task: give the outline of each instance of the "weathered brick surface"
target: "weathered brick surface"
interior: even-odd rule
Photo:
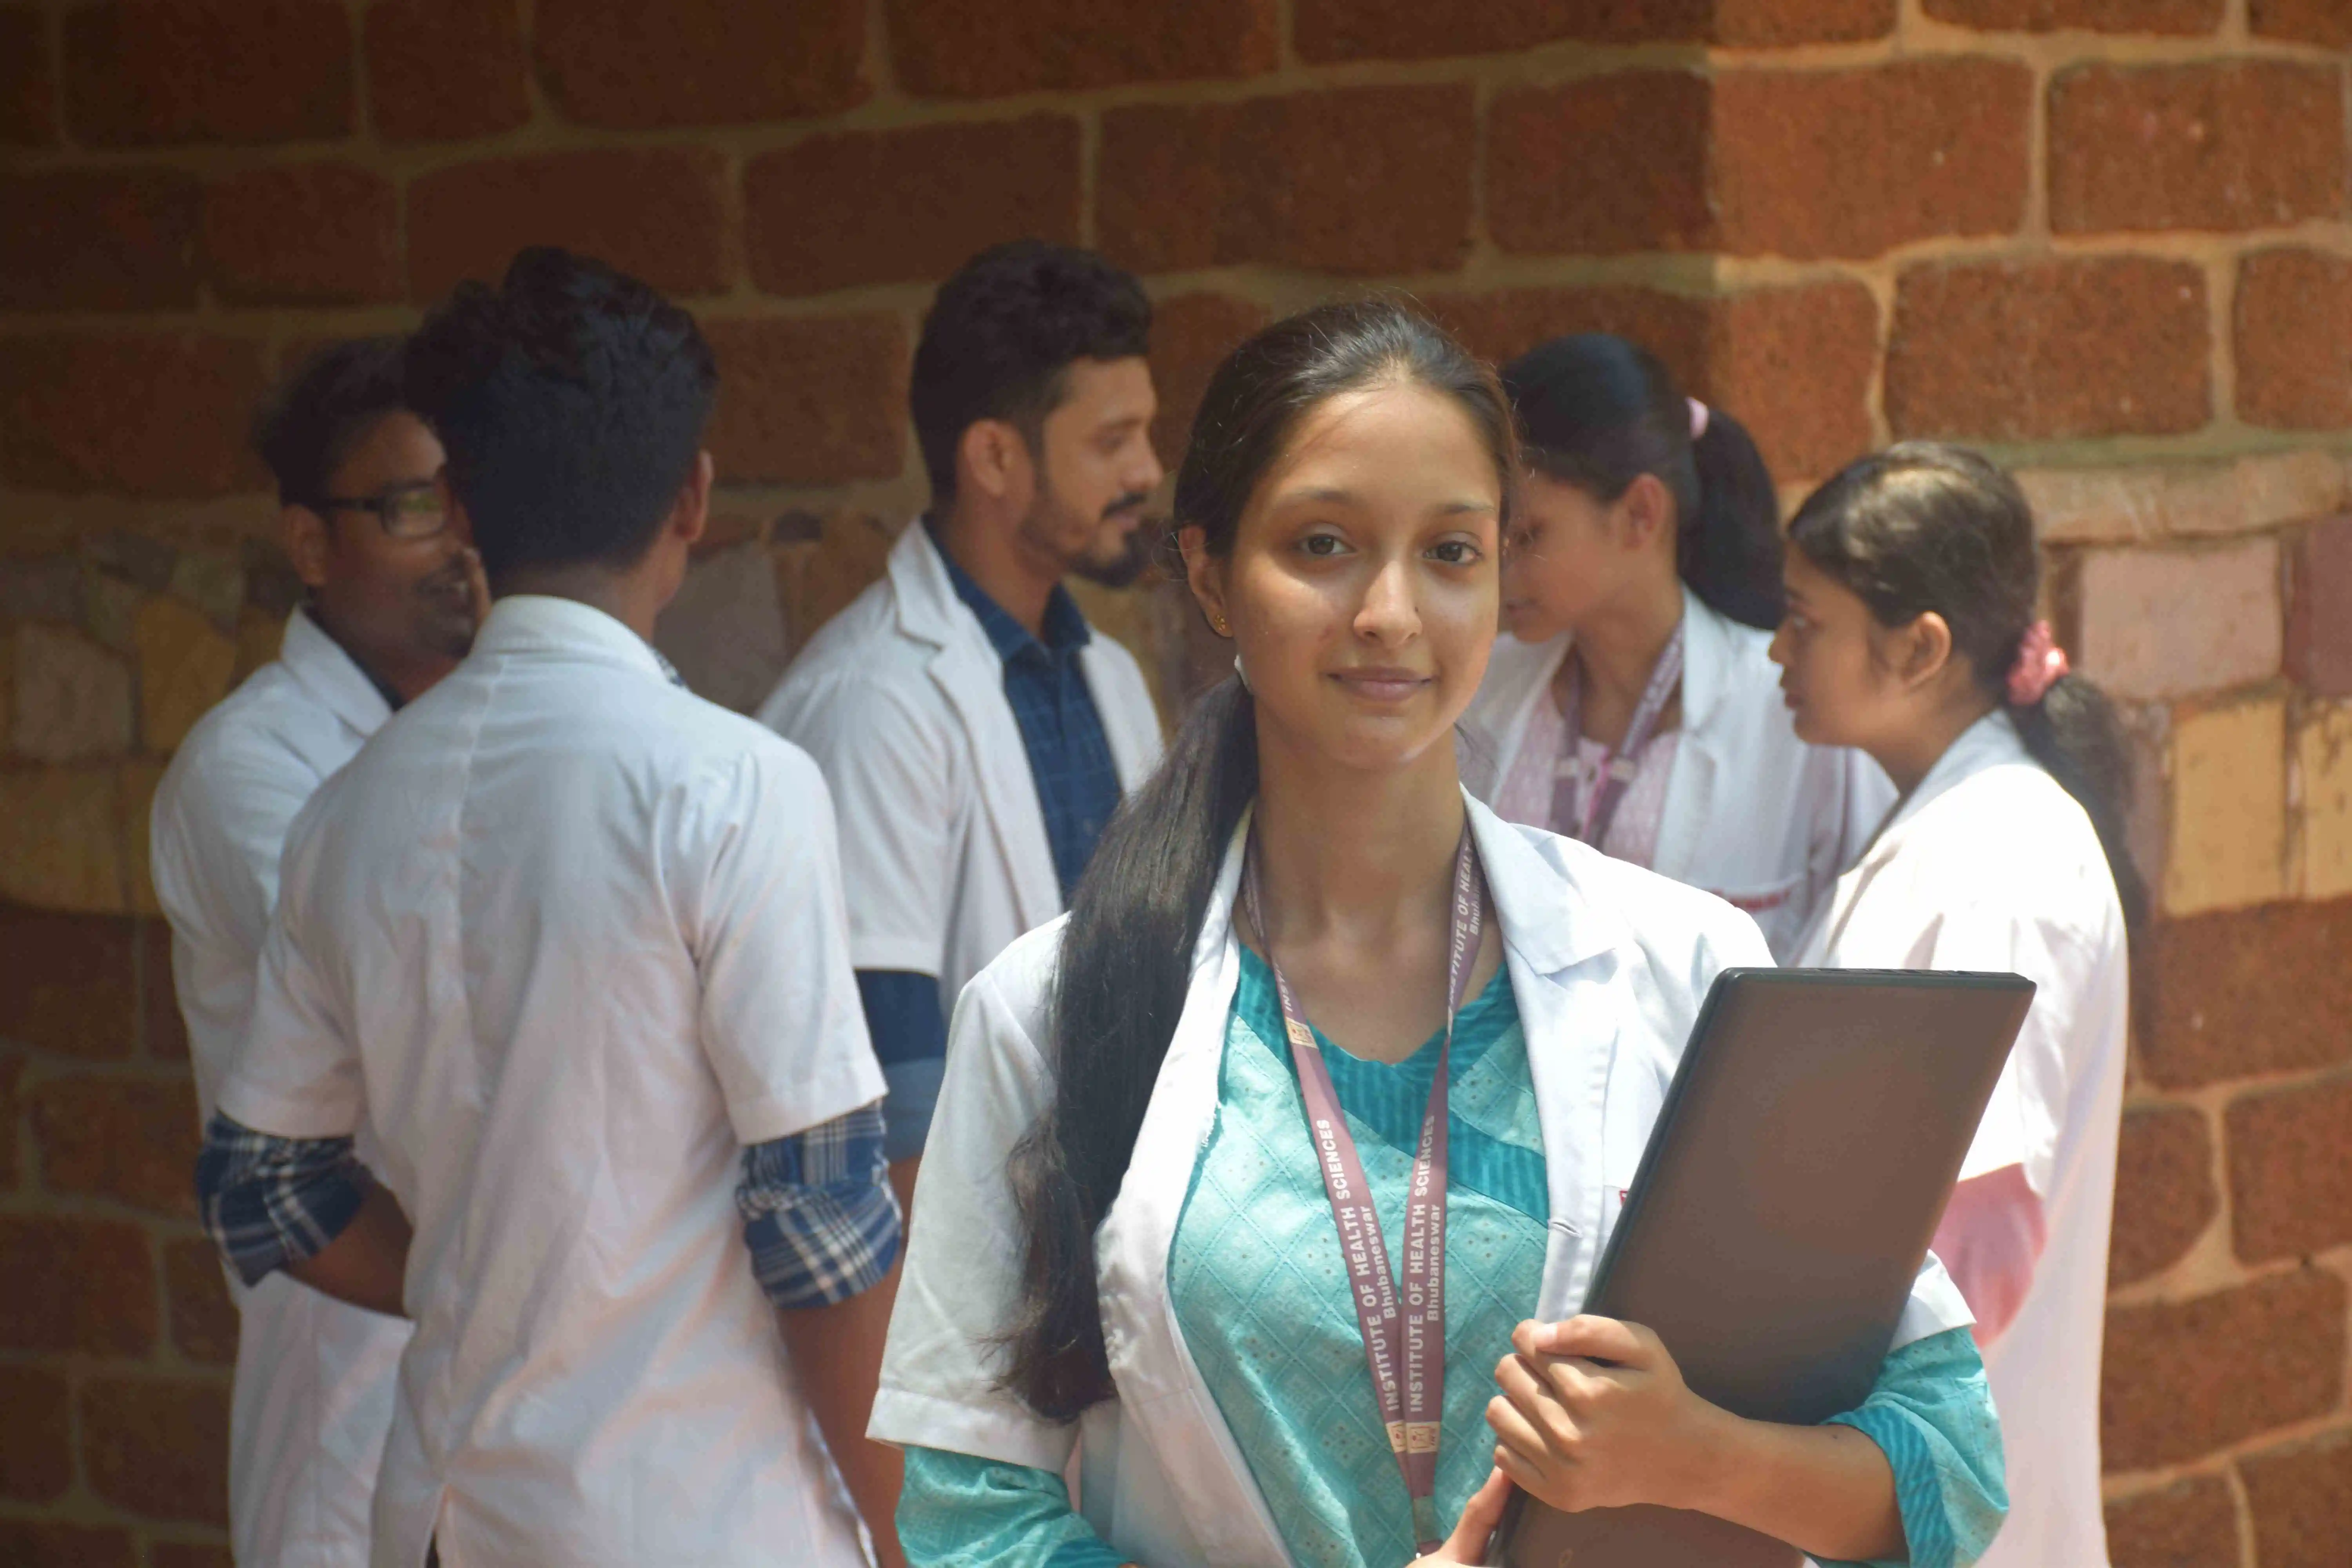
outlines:
[[[1549,289],[1508,289],[1490,293],[1434,295],[1425,301],[1437,319],[1475,353],[1500,363],[1555,336],[1589,331],[1614,332],[1643,343],[1693,395],[1706,395],[1715,304],[1707,299],[1643,288],[1603,287]]]
[[[2263,1568],[2340,1568],[2347,1542],[2352,1544],[2352,1431],[2337,1431],[2299,1445],[2248,1457],[2239,1462],[2239,1472],[2246,1491],[2258,1561]]]
[[[84,1379],[79,1394],[83,1459],[91,1489],[100,1498],[146,1518],[226,1525],[228,1387],[224,1381],[95,1375]]]
[[[236,1568],[228,1547],[215,1544],[151,1542],[148,1550],[149,1568]]]
[[[2161,900],[2164,910],[2178,915],[2260,904],[2286,896],[2286,738],[2284,703],[2275,698],[2175,713],[2169,785],[2171,807]]]
[[[2249,423],[2286,429],[2337,429],[2352,424],[2352,260],[2308,250],[2283,248],[2252,253],[2240,262],[2235,298],[2236,401],[2241,416]]]
[[[2109,1559],[2114,1568],[2239,1568],[2239,1549],[2235,1504],[2227,1482],[2216,1477],[2200,1477],[2107,1503],[2105,1512]]]
[[[1714,343],[1706,381],[1708,395],[1746,426],[1780,482],[1825,477],[1874,445],[1867,395],[1879,356],[1877,304],[1860,283],[1843,281],[1745,292],[1718,302]]]
[[[379,0],[366,8],[364,32],[371,123],[377,135],[394,142],[432,142],[488,135],[524,125],[531,114],[527,82],[529,61],[517,0]]]
[[[1898,11],[1895,0],[1716,0],[1713,38],[1717,43],[1731,47],[1778,47],[1810,42],[1856,41],[1882,37],[1893,30]]]
[[[5,1433],[0,1433],[0,1498],[21,1502],[45,1503],[63,1494],[73,1484],[70,1442],[70,1386],[62,1373],[30,1366],[0,1365],[0,1409],[7,1412]],[[36,1288],[30,1281],[14,1281],[12,1289]]]
[[[73,492],[102,490],[138,497],[197,498],[250,487],[259,479],[245,446],[246,420],[266,384],[260,345],[256,341],[184,334],[45,335],[9,339],[0,355],[0,478],[26,488]]]
[[[119,814],[118,763],[102,763],[0,769],[0,901],[51,910],[119,914],[126,910],[126,860]]]
[[[2188,432],[2211,418],[2206,289],[2202,271],[2193,264],[2138,257],[1916,266],[1900,275],[1885,374],[1885,413],[1896,435],[2022,440]]]
[[[2343,216],[2346,210],[2346,137],[2341,71],[2334,67],[2269,61],[2156,68],[2082,67],[2061,73],[2050,86],[2050,204],[2052,226],[2060,233],[2123,230],[2242,230]]]
[[[1080,204],[1080,132],[1077,121],[1062,115],[1038,115],[1010,121],[819,135],[751,161],[745,174],[746,220],[752,280],[764,291],[793,296],[869,284],[939,280],[986,245],[1024,237],[1074,244],[1078,237]]]
[[[2315,696],[2352,697],[2352,617],[2344,607],[2352,605],[2352,517],[2336,517],[2315,523],[2305,534],[2291,559],[2289,603],[2284,642],[2284,663],[2289,676]]]
[[[44,1186],[54,1193],[104,1198],[174,1217],[195,1218],[192,1173],[201,1142],[193,1084],[184,1079],[158,1081],[78,1076],[48,1079],[26,1091]]]
[[[0,1191],[11,1191],[21,1185],[18,1135],[21,1104],[19,1090],[26,1070],[26,1060],[12,1052],[0,1052]]]
[[[2336,48],[2352,48],[2352,11],[2336,0],[2249,0],[2249,25],[2255,35],[2311,43]]]
[[[748,6],[721,0],[539,0],[534,26],[537,58],[550,94],[568,117],[583,124],[621,130],[785,120],[841,110],[865,100],[870,90],[860,69],[866,39],[865,6],[857,0],[805,0],[790,5]]]
[[[559,245],[589,253],[667,293],[688,295],[715,291],[726,286],[725,196],[719,159],[698,149],[631,148],[545,154],[460,164],[418,177],[408,189],[409,289],[418,300],[435,300],[466,278],[495,282],[518,249],[535,244]]]
[[[2089,551],[2081,561],[2081,613],[2072,652],[2082,669],[2117,697],[2147,699],[2222,689],[2271,678],[2280,668],[2283,626],[2277,542],[2265,536],[2215,548],[2162,550],[2147,548]]]
[[[2248,1263],[2306,1255],[2352,1240],[2352,1079],[2340,1078],[2321,1083],[2249,1094],[2231,1102],[2224,1120],[2233,1205],[2233,1243],[2238,1257]]]
[[[1129,82],[1243,77],[1270,70],[1276,59],[1276,9],[1274,0],[1203,0],[1176,7],[1152,0],[1037,0],[1014,7],[982,8],[955,0],[885,0],[891,58],[901,88],[921,97],[964,98],[1103,87]]]
[[[2164,34],[2210,33],[2221,23],[2225,0],[1923,0],[1924,11],[1931,18],[1979,29],[2043,31],[2074,28],[2116,32],[2149,32]]]
[[[2142,1063],[2151,1080],[2162,1088],[2185,1089],[2250,1075],[2303,1070],[2352,1062],[2352,1036],[2341,1025],[2352,1013],[2352,967],[2342,961],[2352,949],[2352,898],[2326,901],[2288,903],[2156,923],[2145,936],[2142,961],[2134,963]]]
[[[0,1350],[83,1352],[118,1356],[143,1356],[154,1341],[157,1330],[154,1274],[146,1237],[138,1226],[127,1222],[0,1214],[0,1279],[43,1281],[43,1289],[0,1291]]]
[[[60,763],[119,755],[130,751],[133,730],[131,675],[123,660],[79,632],[37,624],[18,627],[13,642],[12,741],[17,754],[45,762]]]
[[[0,950],[10,954],[10,981],[0,988],[0,1039],[89,1061],[121,1060],[131,1055],[139,1026],[134,1009],[135,980],[131,922],[119,917],[64,913],[0,903]]]
[[[226,1365],[234,1362],[238,1345],[238,1310],[230,1297],[218,1253],[209,1237],[175,1238],[163,1244],[163,1255],[171,1341],[180,1354],[196,1363]]]
[[[258,143],[331,138],[349,133],[356,121],[350,11],[331,0],[176,0],[167,5],[115,2],[69,9],[65,21],[65,98],[68,124],[78,141],[95,146],[157,145],[212,142]]]
[[[146,1058],[160,1061],[186,1061],[189,1054],[184,1021],[178,1007],[171,963],[171,929],[163,920],[152,917],[135,920],[140,954],[142,1041]]]
[[[166,595],[154,596],[140,608],[135,627],[140,679],[142,740],[147,752],[164,755],[173,751],[199,718],[228,693],[236,659],[236,644],[204,613],[181,598]]]
[[[1109,110],[1102,120],[1096,226],[1102,248],[1114,259],[1140,270],[1170,270],[1258,262],[1349,274],[1406,273],[1449,268],[1462,260],[1469,243],[1474,125],[1471,93],[1462,86],[1354,88],[1228,103],[1142,106]]]
[[[1190,294],[1158,302],[1154,307],[1150,358],[1158,407],[1151,436],[1158,454],[1171,472],[1181,460],[1201,398],[1214,370],[1234,347],[1269,321],[1270,312],[1255,303],[1211,294]]]
[[[2107,1316],[2101,1399],[2103,1461],[2110,1474],[2186,1461],[2270,1429],[2333,1411],[2344,1397],[2347,1299],[2344,1279],[2323,1271],[2302,1268],[2192,1300],[2115,1309]]]
[[[722,384],[708,441],[722,479],[815,484],[897,476],[904,464],[908,342],[904,325],[895,317],[871,315],[836,318],[707,321],[704,328],[719,362]]]
[[[0,145],[48,146],[58,140],[55,87],[46,12],[28,5],[12,5],[0,10]]]
[[[1710,243],[1717,228],[1710,186],[1712,90],[1706,78],[1684,71],[1635,71],[1497,93],[1487,114],[1485,216],[1486,228],[1502,250],[1523,254],[1601,255],[1697,249]]]
[[[2220,1213],[2221,1198],[2212,1177],[2210,1142],[2202,1112],[2182,1107],[2147,1107],[2127,1111],[2122,1120],[2117,1158],[2109,1271],[2110,1286],[2125,1286],[2160,1272],[2182,1258]]]
[[[1865,258],[1915,240],[1947,235],[1996,235],[2016,230],[2025,215],[2032,75],[2018,62],[1961,58],[1908,62],[1847,71],[1726,70],[1716,79],[1713,142],[1721,246],[1731,254]]]
[[[402,293],[396,194],[389,178],[357,165],[341,163],[257,168],[214,182],[205,193],[204,242],[211,278],[223,299],[238,303],[351,303],[396,300]]]
[[[96,1527],[39,1520],[0,1519],[0,1559],[16,1568],[131,1568],[138,1562],[133,1536],[127,1531],[117,1527]]]
[[[160,169],[34,174],[0,177],[0,207],[9,217],[0,227],[0,309],[22,310],[140,310],[194,306],[201,270],[195,246],[199,195],[196,179],[182,171]]]
[[[1410,0],[1297,0],[1294,22],[1296,47],[1303,59],[1317,62],[1376,59],[1413,59],[1498,53],[1524,49],[1563,39],[1612,43],[1704,40],[1712,33],[1716,0],[1494,0],[1475,6],[1434,6]]]
[[[2305,898],[2331,898],[2352,894],[2352,705],[2314,705],[2305,710],[2295,740],[2301,813],[2299,825],[2300,892]]]

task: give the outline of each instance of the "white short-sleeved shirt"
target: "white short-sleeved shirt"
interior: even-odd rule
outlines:
[[[289,618],[278,659],[262,668],[201,720],[182,743],[156,794],[151,821],[152,881],[172,929],[174,986],[189,1036],[201,1115],[208,1119],[250,1017],[258,957],[277,896],[279,856],[289,826],[304,803],[390,717],[390,705],[365,674],[301,609]],[[239,1341],[231,1407],[229,1469],[231,1541],[237,1562],[279,1568],[341,1568],[366,1558],[371,1500],[392,1415],[395,1366],[410,1334],[408,1323],[341,1302],[278,1274],[249,1289],[230,1281],[239,1313]]]
[[[604,613],[567,599],[521,595],[499,601],[460,668],[400,715],[303,810],[288,840],[279,907],[265,949],[252,1033],[222,1092],[222,1110],[257,1130],[302,1139],[349,1133],[365,1115],[382,1136],[381,1171],[415,1225],[404,1296],[415,1322],[374,1507],[377,1568],[417,1568],[434,1538],[450,1568],[511,1563],[862,1563],[860,1531],[795,1385],[732,1206],[741,1146],[796,1133],[882,1096],[848,959],[830,799],[813,763],[759,725],[671,686],[643,640]]]

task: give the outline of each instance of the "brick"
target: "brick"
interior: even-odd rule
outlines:
[[[168,5],[116,2],[68,10],[65,23],[64,79],[67,122],[79,141],[93,146],[165,145],[211,142],[264,143],[341,137],[356,128],[350,11],[331,0],[172,0]]]
[[[1957,57],[1841,71],[1728,70],[1716,77],[1713,150],[1721,247],[1732,254],[1868,258],[1911,241],[1949,235],[1992,235],[2014,232],[2023,221],[2028,188],[2032,73],[2023,63]]]
[[[1273,70],[1277,62],[1276,0],[1200,0],[1177,7],[1150,0],[1037,0],[1014,7],[981,8],[957,0],[887,0],[884,10],[893,68],[900,88],[920,97],[978,98],[1025,92],[1083,89],[1132,82],[1245,77]]]
[[[1598,255],[1703,249],[1714,243],[1717,228],[1708,170],[1717,149],[1712,128],[1712,89],[1703,77],[1685,71],[1630,71],[1549,87],[1499,91],[1487,111],[1486,226],[1499,248],[1513,253]],[[1371,214],[1384,219],[1391,209],[1375,202]]]
[[[80,1388],[82,1453],[90,1488],[101,1499],[146,1518],[226,1525],[228,1387],[223,1381],[122,1376],[90,1376]]]
[[[2257,36],[2306,42],[2341,49],[2352,49],[2352,12],[2336,0],[2250,0],[2249,19],[2251,29]]]
[[[78,493],[96,490],[142,498],[194,499],[257,487],[261,476],[244,442],[248,414],[268,386],[259,343],[239,339],[161,333],[99,336],[39,335],[8,339],[0,353],[0,476],[20,487]]]
[[[2209,33],[2220,26],[2225,0],[1924,0],[1925,14],[1933,19],[1984,30],[2046,31],[2077,29],[2113,32],[2145,32],[2185,35]]]
[[[397,300],[403,289],[398,253],[396,195],[389,178],[345,163],[252,169],[215,182],[205,192],[204,231],[209,275],[224,300],[235,303],[353,303]]]
[[[2201,1477],[2110,1501],[2105,1508],[2108,1559],[2114,1568],[2238,1568],[2240,1561],[2236,1508],[2226,1481],[2217,1477]]]
[[[184,1020],[177,1004],[171,955],[172,933],[168,923],[157,917],[136,921],[142,1053],[151,1060],[185,1062],[190,1055]]]
[[[144,590],[162,591],[170,587],[179,553],[169,542],[130,529],[116,529],[85,537],[81,543],[82,557],[100,571],[124,579]]]
[[[1895,0],[1716,0],[1713,40],[1730,47],[1780,47],[1811,42],[1850,42],[1884,37],[1895,29],[1897,9]]]
[[[1473,352],[1499,364],[1555,336],[1589,331],[1614,332],[1643,343],[1662,360],[1677,380],[1699,387],[1706,373],[1714,305],[1706,299],[1636,287],[1601,286],[1552,289],[1507,289],[1490,293],[1434,295],[1423,301],[1435,318]]]
[[[1158,410],[1152,427],[1152,440],[1162,461],[1171,472],[1180,465],[1201,399],[1215,369],[1235,346],[1268,322],[1271,312],[1256,303],[1205,293],[1181,296],[1155,303],[1150,356]]]
[[[176,551],[167,586],[172,595],[192,605],[225,632],[233,632],[246,596],[246,569],[236,555],[223,551],[194,548]]]
[[[195,1363],[226,1365],[234,1363],[238,1344],[239,1324],[237,1309],[230,1297],[220,1258],[213,1243],[205,1237],[184,1237],[167,1241],[163,1247],[164,1280],[172,1343],[182,1355]]]
[[[679,589],[656,623],[654,643],[696,694],[743,713],[754,710],[774,687],[790,656],[789,637],[776,582],[764,545],[755,536],[738,531],[734,542],[695,552]]]
[[[116,835],[122,847],[124,910],[135,916],[163,917],[163,910],[152,887],[149,832],[153,799],[168,761],[149,755],[127,759],[116,765],[113,795]]]
[[[11,1191],[21,1185],[19,1150],[19,1135],[21,1098],[19,1091],[26,1066],[21,1055],[0,1053],[0,1191]]]
[[[2211,1147],[2203,1113],[2188,1108],[2154,1106],[2129,1110],[2123,1116],[2117,1158],[2109,1271],[2111,1289],[2158,1275],[2182,1258],[2220,1213],[2221,1199],[2212,1177]]]
[[[0,559],[0,616],[13,620],[36,619],[71,622],[79,618],[83,593],[79,566],[70,555],[52,555],[31,559]]]
[[[0,229],[0,308],[21,310],[185,309],[195,305],[200,271],[195,243],[200,187],[193,175],[166,168],[19,174],[0,178],[0,205],[10,216]]]
[[[1565,39],[1600,43],[1698,42],[1711,36],[1717,0],[1493,0],[1473,6],[1433,6],[1412,0],[1297,0],[1293,23],[1295,46],[1301,59],[1313,63],[1373,59],[1414,59],[1515,52]]]
[[[2346,145],[2343,99],[2338,68],[2283,62],[2238,62],[2226,64],[2128,68],[2090,64],[2063,72],[2050,85],[2050,212],[2055,232],[2238,230],[2339,217],[2346,212]]]
[[[898,477],[904,466],[909,347],[901,321],[890,316],[865,315],[837,318],[709,321],[704,327],[720,367],[721,387],[707,440],[725,480],[812,484]]]
[[[367,8],[364,26],[371,125],[378,137],[403,143],[485,136],[517,128],[530,121],[529,57],[516,0],[380,0]]]
[[[2345,466],[2332,452],[2308,450],[2249,456],[2226,462],[2139,465],[2127,468],[2023,469],[2016,474],[2034,510],[2038,536],[2045,544],[2116,542],[2174,536],[2198,537],[2254,532],[2326,515],[2342,508],[2347,497]]]
[[[2241,259],[2236,288],[2234,343],[2238,412],[2248,423],[2277,428],[2335,430],[2352,424],[2352,260],[2307,250],[2282,248],[2253,253]]]
[[[48,1521],[0,1518],[0,1560],[16,1568],[132,1568],[137,1561],[132,1536],[126,1530],[111,1527],[91,1527]]]
[[[26,1093],[45,1187],[50,1192],[102,1198],[174,1217],[195,1218],[192,1173],[201,1142],[194,1085],[185,1079],[163,1081],[111,1077],[73,1076],[47,1079]]]
[[[215,1544],[150,1542],[148,1557],[149,1568],[236,1568],[228,1547]]]
[[[1885,373],[1885,406],[1895,434],[2024,440],[2188,432],[2204,426],[2211,417],[2206,289],[2202,270],[2194,264],[2134,257],[1916,266],[1899,276]]]
[[[2080,563],[2080,623],[2074,635],[2073,653],[2084,671],[2117,698],[2148,699],[2216,690],[2270,679],[2280,670],[2283,630],[2279,551],[2275,539],[2260,537],[2215,548],[2093,550]]]
[[[176,597],[158,595],[141,608],[137,623],[142,741],[147,751],[162,754],[173,751],[200,717],[228,692],[236,658],[236,645],[204,613]]]
[[[1853,281],[1743,292],[1720,302],[1705,393],[1745,425],[1776,476],[1784,480],[1823,478],[1874,445],[1867,396],[1879,358],[1877,304],[1866,288]]]
[[[146,1237],[138,1226],[127,1222],[0,1214],[0,1277],[15,1281],[40,1280],[41,1289],[0,1291],[0,1350],[143,1356],[154,1342],[157,1327],[154,1276]]]
[[[2352,603],[2352,517],[2334,517],[2314,525],[2302,538],[2291,559],[2289,603],[2284,659],[2287,673],[2313,695],[2334,697],[2352,696],[2352,618],[2343,609]]]
[[[1350,275],[1448,270],[1468,251],[1475,132],[1472,94],[1466,86],[1351,88],[1230,103],[1139,106],[1105,111],[1097,173],[1097,226],[1103,250],[1116,260],[1145,272],[1257,262]]]
[[[131,674],[121,659],[80,634],[36,623],[18,626],[14,639],[13,748],[20,755],[46,762],[61,763],[122,754],[131,750],[134,737]]]
[[[2242,1458],[2237,1465],[2246,1492],[2258,1562],[2265,1568],[2340,1568],[2346,1542],[2352,1541],[2352,1431],[2338,1430],[2301,1445]]]
[[[21,1502],[46,1503],[62,1495],[72,1484],[70,1387],[64,1375],[29,1366],[0,1365],[0,1408],[9,1413],[5,1436],[0,1436],[0,1498]]]
[[[2352,1015],[2352,968],[2342,956],[2352,950],[2352,899],[2278,903],[2243,910],[2157,922],[2141,937],[2134,968],[2141,1061],[2151,1081],[2164,1089],[2189,1089],[2240,1077],[2309,1070],[2352,1062],[2352,1036],[2341,1023]]]
[[[117,814],[115,769],[110,764],[0,769],[0,900],[63,912],[119,914],[126,909],[125,859]]]
[[[2228,1106],[2224,1123],[2232,1198],[2233,1245],[2240,1260],[2252,1263],[2311,1254],[2352,1239],[2352,1079],[2338,1079],[2315,1084],[2242,1096]]]
[[[865,6],[856,0],[805,0],[794,5],[747,6],[724,0],[539,0],[533,24],[536,58],[551,96],[568,117],[581,124],[619,130],[776,121],[838,112],[864,100],[871,91],[861,68],[866,42]],[[922,208],[892,202],[902,214]]]
[[[408,196],[409,283],[418,300],[438,300],[461,279],[499,279],[516,251],[530,245],[559,245],[591,255],[671,295],[716,292],[728,286],[724,173],[719,155],[700,149],[655,148],[602,150],[482,161],[438,170],[414,180]]]
[[[780,543],[773,552],[779,595],[784,606],[788,632],[797,647],[886,572],[887,556],[895,539],[891,531],[869,516],[845,512],[824,519],[802,510],[777,520]]]
[[[814,136],[751,162],[744,177],[747,237],[753,282],[766,292],[791,296],[872,284],[931,281],[946,277],[972,254],[998,241],[1027,237],[1075,245],[1079,237],[1080,140],[1078,122],[1063,115],[1036,115],[1014,121]],[[873,199],[878,190],[892,193],[887,203]]]
[[[2284,896],[2285,786],[2284,704],[2273,699],[2194,712],[2176,722],[2170,782],[2172,808],[2162,905],[2176,916],[2257,904]]]
[[[2297,737],[2298,795],[2302,804],[2299,890],[2305,898],[2327,899],[2352,894],[2352,708],[2336,706],[2306,710]]]
[[[2270,1429],[2331,1411],[2343,1398],[2346,1353],[2346,1286],[2341,1278],[2306,1268],[2192,1300],[2112,1309],[2107,1315],[2101,1399],[2104,1468],[2111,1474],[2187,1461]]]
[[[0,145],[32,147],[55,145],[58,138],[56,110],[56,95],[46,10],[26,5],[11,5],[0,10]]]

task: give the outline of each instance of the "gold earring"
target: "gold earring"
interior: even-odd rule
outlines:
[[[1231,630],[1229,623],[1225,617],[1219,616],[1213,620],[1213,628],[1219,636],[1231,636]]]

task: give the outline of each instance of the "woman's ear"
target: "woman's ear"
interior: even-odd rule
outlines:
[[[1916,689],[1939,679],[1951,665],[1955,647],[1948,624],[1939,613],[1929,611],[1919,616],[1903,631],[1896,672],[1906,687]]]
[[[1651,549],[1661,537],[1672,540],[1676,530],[1675,508],[1672,494],[1657,476],[1645,473],[1637,475],[1611,510],[1624,531],[1623,541],[1628,546],[1643,550]]]
[[[1183,559],[1187,581],[1203,615],[1219,636],[1231,636],[1230,621],[1225,603],[1224,563],[1208,551],[1205,530],[1196,524],[1179,528],[1176,538]]]

